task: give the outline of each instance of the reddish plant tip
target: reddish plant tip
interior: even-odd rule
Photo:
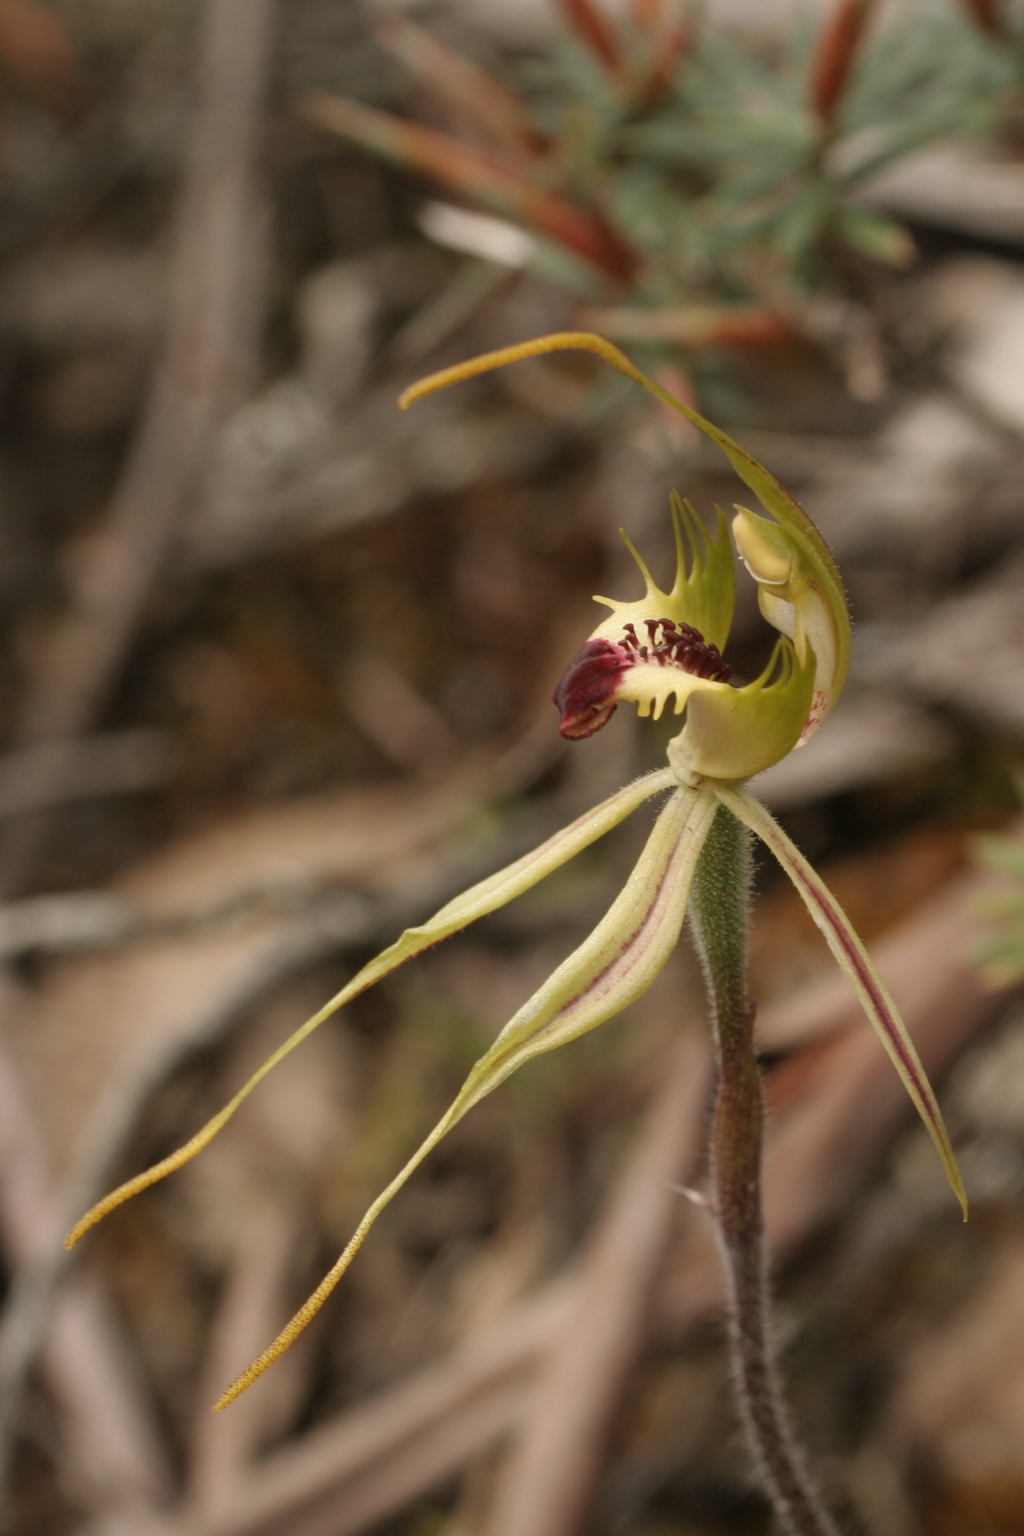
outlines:
[[[1004,31],[1003,20],[999,0],[965,0],[966,8],[980,27],[987,32],[996,37],[1001,37]]]
[[[831,123],[846,88],[875,0],[840,0],[831,18],[824,27],[812,72],[811,93],[813,104],[823,122]]]
[[[582,740],[594,734],[608,722],[616,707],[616,696],[622,676],[633,667],[643,663],[671,667],[710,681],[728,682],[734,669],[724,661],[717,647],[707,642],[696,628],[667,619],[646,620],[647,644],[641,641],[633,624],[625,624],[621,642],[600,638],[589,639],[568,664],[551,698],[560,712],[560,734],[567,740]]]
[[[592,735],[606,724],[617,707],[612,698],[622,673],[636,662],[624,647],[602,639],[589,639],[567,665],[552,695],[552,701],[560,711],[560,734],[567,740],[582,740]]]

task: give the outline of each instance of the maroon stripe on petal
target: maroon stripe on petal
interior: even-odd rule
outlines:
[[[563,1016],[608,983],[607,990],[614,986],[623,986],[634,968],[642,961],[663,919],[663,910],[671,895],[671,880],[680,862],[685,860],[689,852],[685,837],[681,834],[651,892],[651,898],[642,917],[631,934],[623,941],[616,956],[579,992],[560,1010],[555,1019]]]
[[[903,1038],[900,1026],[872,968],[865,963],[862,952],[852,943],[845,925],[837,920],[833,907],[820,890],[802,876],[801,872],[787,865],[788,871],[807,901],[820,915],[823,925],[827,925],[871,1002],[881,1023],[887,1026],[886,1037],[918,1090],[924,1102],[931,1106],[932,1092],[916,1054]]]

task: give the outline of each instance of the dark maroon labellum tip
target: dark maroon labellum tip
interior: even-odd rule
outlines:
[[[624,648],[603,639],[589,639],[567,665],[552,695],[552,700],[560,712],[560,734],[568,740],[580,740],[589,737],[605,725],[617,707],[611,699],[620,676],[635,661]]]
[[[632,622],[624,625],[620,644],[600,637],[588,640],[567,666],[551,698],[561,714],[560,731],[565,739],[580,740],[592,735],[608,722],[617,705],[612,701],[623,673],[640,664],[674,668],[709,681],[729,682],[734,669],[724,661],[718,649],[691,626],[666,619],[644,620],[649,643],[642,643]]]

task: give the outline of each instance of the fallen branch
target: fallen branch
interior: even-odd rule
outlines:
[[[285,1370],[274,1391],[253,1391],[240,1401],[238,1414],[212,1414],[209,1407],[223,1389],[223,1382],[233,1380],[286,1322],[290,1312],[288,1301],[295,1253],[301,1250],[306,1214],[303,1202],[290,1199],[267,1204],[256,1227],[237,1242],[218,1305],[196,1397],[186,1503],[211,1510],[233,1501],[248,1475],[248,1468],[268,1430],[288,1427],[279,1420],[301,1402],[307,1382],[312,1337],[284,1362]]]
[[[137,1536],[267,1536],[285,1532],[293,1536],[347,1536],[381,1520],[494,1444],[522,1417],[531,1399],[532,1368],[573,1314],[579,1291],[575,1277],[556,1282],[478,1338],[461,1345],[444,1360],[373,1401],[305,1434],[300,1442],[252,1470],[229,1507],[184,1512],[177,1520],[140,1525]]]
[[[42,743],[0,756],[0,818],[12,817],[79,800],[141,791],[165,784],[172,770],[170,743],[164,732],[141,728],[66,741]]]

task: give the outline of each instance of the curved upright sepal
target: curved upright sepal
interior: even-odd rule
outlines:
[[[787,536],[786,547],[797,559],[801,581],[818,596],[834,650],[829,691],[816,701],[813,717],[808,722],[808,733],[819,725],[840,694],[849,669],[851,629],[846,598],[838,568],[820,533],[802,508],[767,469],[723,431],[643,373],[618,348],[600,336],[587,332],[560,332],[488,353],[429,376],[404,392],[399,403],[403,408],[425,395],[463,380],[526,358],[560,350],[586,350],[604,359],[684,417],[723,451],[736,472]],[[818,647],[823,658],[829,646],[819,637]]]

